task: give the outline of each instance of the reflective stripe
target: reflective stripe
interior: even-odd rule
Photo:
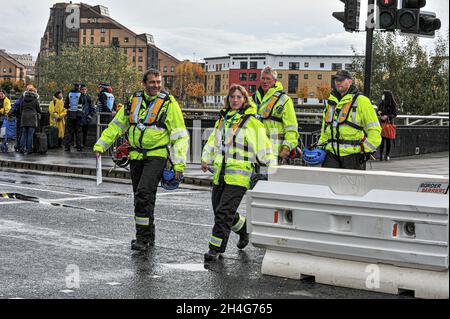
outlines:
[[[122,131],[122,132],[126,131],[126,126],[119,121],[118,119],[114,118],[112,121],[112,123],[116,124]]]
[[[359,149],[359,146],[350,145],[348,144],[344,144],[332,143],[332,144],[334,148],[338,148],[339,147],[341,149],[348,149],[358,147]]]
[[[366,127],[367,129],[371,127],[381,126],[380,125],[378,121],[374,122],[373,122],[366,125]]]
[[[257,154],[258,158],[262,159],[263,158],[268,155],[272,152],[272,149],[270,148],[266,149],[264,149],[259,151]]]
[[[174,156],[173,159],[174,164],[185,164],[186,160],[184,157],[180,157]]]
[[[182,130],[178,132],[171,135],[170,137],[171,141],[174,141],[182,137],[187,136],[188,136],[188,131],[186,130]]]
[[[290,150],[293,150],[295,147],[296,146],[292,143],[288,141],[284,141],[283,140],[282,145],[286,145],[289,146]]]
[[[217,238],[219,237],[211,236],[210,243],[212,245],[219,248],[221,247],[223,240],[224,239]]]
[[[143,100],[143,98],[142,97],[138,97],[136,101],[134,112],[132,115],[132,117],[134,121],[133,123],[139,123],[139,113]]]
[[[377,149],[375,146],[366,140],[365,140],[363,144],[373,151],[375,152]]]
[[[283,129],[285,129],[285,131],[298,131],[298,127],[296,126],[287,126]]]
[[[159,127],[155,126],[150,126],[145,128],[147,129],[146,130],[162,131],[160,132],[165,131],[167,130],[164,128]]]
[[[328,123],[332,123],[333,121],[333,116],[335,111],[335,107],[333,106],[332,105],[329,109],[329,114]]]
[[[108,144],[101,140],[98,140],[97,143],[98,144],[102,146],[103,146],[104,150],[106,151],[110,146]]]
[[[239,218],[238,222],[233,226],[231,228],[232,231],[236,233],[238,233],[243,227],[245,225],[246,219],[244,216],[240,215]]]
[[[149,226],[150,224],[150,219],[148,218],[135,217],[136,224],[142,226]]]
[[[209,152],[207,153],[211,153],[214,152],[215,148],[215,147],[208,144],[206,144],[204,148],[204,151]]]
[[[247,151],[244,149],[247,148],[249,153],[255,153],[253,147],[250,145],[246,146],[243,144],[236,142],[238,143],[236,143],[234,148],[240,150],[245,151],[243,152]]]
[[[241,176],[251,177],[252,173],[247,171],[240,170],[236,170],[226,169],[225,174],[236,175],[243,175]]]

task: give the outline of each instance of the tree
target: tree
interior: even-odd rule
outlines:
[[[302,103],[300,104],[303,104],[304,99],[308,98],[308,87],[304,86],[305,87],[301,87],[297,93],[297,97],[302,100]]]
[[[321,100],[328,100],[328,99],[330,95],[332,90],[330,86],[322,85],[324,86],[317,87],[317,94],[316,94],[318,99]]]
[[[174,89],[173,88],[174,93],[181,101],[188,102],[188,100],[193,98],[197,99],[205,94],[205,73],[203,69],[200,64],[194,63],[188,60],[185,60],[176,67],[175,73],[176,73]]]
[[[135,91],[141,87],[141,74],[136,69],[128,67],[127,61],[127,57],[120,48],[104,47],[83,47],[81,48],[68,46],[64,47],[60,55],[56,55],[52,54],[48,56],[39,58],[38,63],[38,69],[39,83],[38,88],[40,95],[49,100],[53,94],[55,90],[60,89],[67,93],[72,89],[74,83],[82,83],[86,84],[90,92],[95,92],[99,84],[105,82],[111,85],[117,99],[124,101]]]
[[[420,43],[417,37],[408,37],[400,36],[394,33],[376,33],[374,39],[374,49],[372,77],[372,91],[370,99],[379,102],[384,90],[392,90],[401,112],[413,114],[427,115],[438,112],[448,112],[449,107],[448,100],[448,31],[446,38],[441,35],[437,37],[435,48],[432,52],[428,52]],[[356,50],[354,64],[356,83],[364,83],[364,61],[356,56]]]

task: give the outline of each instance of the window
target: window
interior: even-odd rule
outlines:
[[[101,37],[100,41],[101,39],[101,43],[105,43],[106,42],[105,37]],[[126,51],[125,52],[126,54]]]
[[[299,63],[295,63],[291,62],[290,64],[289,62],[289,70],[299,70]]]
[[[84,29],[83,30],[83,35],[86,35],[86,31],[88,30]]]
[[[282,79],[282,74],[278,74],[278,79]]]
[[[139,71],[143,71],[143,67],[142,66],[138,66],[138,69]]]
[[[352,72],[353,70],[353,64],[345,64],[345,70]]]
[[[83,45],[86,45],[87,41],[86,43],[86,39],[87,38],[83,37]]]
[[[249,76],[249,80],[252,81],[257,81],[257,74],[255,73],[250,73]]]
[[[239,78],[240,81],[246,81],[247,79],[247,74],[245,73],[240,73]]]
[[[3,70],[4,73],[7,73],[7,69],[5,67]]]
[[[307,80],[309,79],[309,75],[308,74],[304,74],[304,79]]]
[[[320,73],[317,77],[318,80],[322,80],[323,77]]]
[[[163,66],[165,67],[163,68],[164,72],[168,72],[168,67],[167,66]],[[140,58],[142,58],[141,56]]]
[[[305,68],[309,68],[309,62],[305,62],[304,65]]]
[[[124,43],[129,43],[129,38],[127,37],[124,38]]]
[[[90,42],[91,45],[94,45],[94,37],[91,37]]]
[[[104,28],[102,28],[101,31],[101,33],[106,33],[106,29]]]
[[[141,54],[143,52],[143,48],[139,48],[138,50]]]
[[[289,74],[288,79],[288,94],[293,94],[297,93],[298,84],[298,80],[299,76],[296,74]]]
[[[303,101],[303,103],[307,103],[308,102],[308,98],[304,98]]]
[[[12,73],[12,68],[9,68],[9,73]]]
[[[284,63],[280,61],[279,63],[279,67],[283,67],[284,65]]]
[[[240,69],[248,69],[248,62],[240,62]]]
[[[94,35],[94,29],[91,29],[91,35]]]
[[[324,68],[325,67],[325,63],[320,63],[320,68]]]
[[[256,91],[256,85],[249,85],[249,93],[255,93]]]
[[[332,69],[333,71],[337,71],[342,70],[342,63],[332,63]]]
[[[132,61],[135,62],[136,62],[136,56],[133,56],[133,57]]]
[[[143,57],[141,56],[138,57],[138,62],[143,62]],[[166,70],[166,72],[167,72],[167,71]]]
[[[175,72],[175,67],[173,65],[171,68],[171,72]]]
[[[258,67],[258,65],[256,61],[254,62],[250,62],[250,69],[257,69]]]

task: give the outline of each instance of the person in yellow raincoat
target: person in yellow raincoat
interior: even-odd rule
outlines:
[[[65,129],[65,118],[67,114],[67,110],[64,106],[63,96],[61,91],[57,91],[54,95],[53,99],[50,104],[49,107],[50,121],[50,125],[58,128],[58,146],[61,147],[64,139]]]

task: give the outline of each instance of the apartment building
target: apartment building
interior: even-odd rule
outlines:
[[[0,49],[0,81],[5,80],[10,80],[14,82],[19,81],[25,81],[27,74],[27,67],[18,61],[4,50]]]
[[[295,104],[318,104],[323,102],[319,92],[319,88],[332,88],[332,76],[340,69],[353,70],[355,56],[333,55],[279,55],[267,53],[235,53],[228,56],[205,58],[206,83],[207,93],[204,99],[204,103],[218,105],[222,104],[228,92],[229,86],[234,83],[244,85],[252,96],[259,86],[261,72],[267,65],[278,71],[278,79],[282,84],[286,93],[293,98]]]
[[[170,89],[175,77],[175,68],[181,61],[156,46],[152,34],[137,34],[112,18],[110,16],[108,8],[100,5],[93,6],[83,3],[78,4],[66,3],[56,3],[50,10],[50,15],[46,29],[41,41],[40,56],[53,52],[60,55],[63,45],[109,47],[113,46],[123,49],[128,58],[128,65],[135,68],[139,71],[144,71],[150,68],[156,68],[162,72],[164,82]]]

